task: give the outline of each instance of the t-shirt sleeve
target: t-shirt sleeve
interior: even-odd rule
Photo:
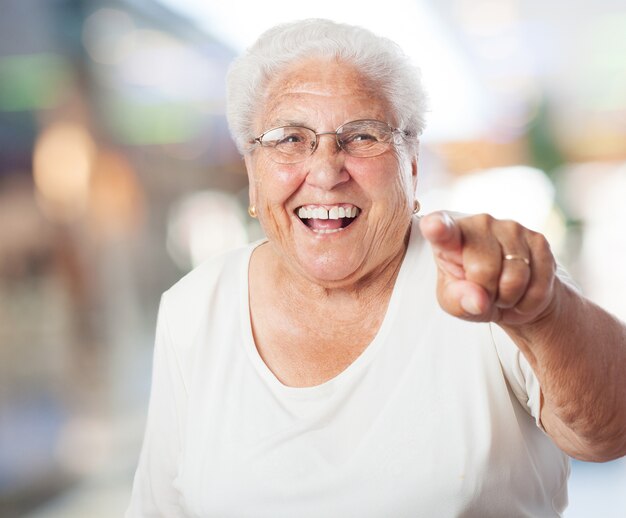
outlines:
[[[157,323],[152,375],[152,382],[146,429],[138,466],[134,480],[130,504],[126,512],[126,518],[169,517],[173,518],[183,516],[179,503],[179,494],[173,484],[178,472],[178,463],[181,447],[183,418],[186,406],[187,392],[180,362],[172,343],[168,322],[166,292],[161,300]]]
[[[490,324],[493,341],[505,376],[513,393],[523,408],[532,416],[539,427],[543,429],[540,422],[541,400],[541,390],[539,382],[529,363],[510,337],[505,332],[502,328],[494,324]]]

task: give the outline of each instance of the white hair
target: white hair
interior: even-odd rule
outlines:
[[[419,68],[415,67],[397,44],[386,38],[380,37],[361,27],[338,23],[323,19],[307,19],[273,27],[261,35],[254,45],[232,63],[227,73],[227,118],[231,132],[239,150],[243,155],[249,147],[249,141],[254,138],[254,123],[261,110],[269,80],[276,77],[281,71],[298,60],[314,57],[331,60],[335,59],[353,66],[378,88],[378,92],[391,106],[399,128],[417,137],[424,128],[424,114],[426,110],[426,95],[421,84]]]

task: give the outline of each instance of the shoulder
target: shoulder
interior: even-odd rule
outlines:
[[[251,245],[231,250],[211,258],[205,261],[186,274],[167,290],[164,295],[170,302],[170,304],[183,301],[188,302],[200,299],[204,296],[225,276],[231,276],[235,274],[236,270],[233,266],[245,258],[249,253]]]
[[[189,272],[164,293],[162,297],[159,318],[164,320],[173,340],[179,344],[192,341],[199,328],[211,312],[211,307],[219,293],[230,293],[235,299],[239,292],[243,269],[248,258],[255,245],[253,244],[223,253],[204,262]]]

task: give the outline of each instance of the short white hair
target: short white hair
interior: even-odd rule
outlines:
[[[275,26],[263,33],[251,47],[231,64],[227,76],[227,118],[230,129],[239,151],[243,154],[249,147],[249,143],[254,137],[254,123],[262,108],[268,82],[283,70],[297,61],[310,58],[335,59],[354,66],[365,78],[372,82],[392,108],[398,127],[416,137],[422,133],[425,124],[426,96],[421,83],[420,72],[396,43],[361,27],[338,23],[323,19],[308,19]]]

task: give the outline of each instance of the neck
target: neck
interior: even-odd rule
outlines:
[[[299,303],[303,300],[322,304],[353,303],[366,304],[389,297],[400,269],[408,245],[409,231],[396,251],[385,261],[363,274],[347,279],[328,281],[310,278],[303,274],[282,257],[270,243],[261,246],[255,250],[251,267],[251,280],[254,285],[261,278],[266,279],[265,286],[272,286],[273,293],[279,293],[285,304]]]

